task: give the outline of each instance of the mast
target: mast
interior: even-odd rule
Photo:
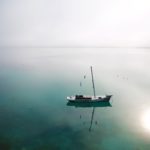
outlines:
[[[92,67],[91,65],[91,72],[92,80],[93,88],[94,98],[96,96],[95,89],[94,80]]]

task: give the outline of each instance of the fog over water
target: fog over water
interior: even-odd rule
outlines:
[[[63,0],[65,1],[59,0],[56,1],[48,0],[1,0],[0,5],[0,23],[1,21],[0,30],[0,46],[15,46],[36,47],[40,46],[57,47],[150,47],[149,38],[150,40],[150,22],[149,18],[150,12],[150,1],[148,0],[82,0]]]

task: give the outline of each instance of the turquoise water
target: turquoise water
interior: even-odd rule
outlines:
[[[0,149],[5,150],[65,150],[69,149],[76,150],[115,150],[119,149],[124,150],[149,150],[150,144],[150,74],[149,68],[150,62],[150,54],[148,49],[121,49],[110,48],[106,49],[94,48],[84,49],[74,48],[21,48],[23,49],[14,48],[12,49],[1,49],[0,54]],[[92,87],[90,69],[91,64],[93,67],[96,90],[96,94],[112,94],[113,96],[110,101],[111,106],[105,107],[98,106],[96,107],[82,107],[68,106],[66,96],[78,94],[92,94]],[[93,120],[92,119],[92,113],[94,109]],[[86,74],[86,79],[83,78]],[[82,81],[82,86],[79,85]]]

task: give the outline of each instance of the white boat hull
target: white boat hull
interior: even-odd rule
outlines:
[[[76,103],[80,102],[78,103],[84,102],[82,103],[96,102],[109,102],[110,99],[112,95],[105,95],[103,96],[94,96],[96,97],[92,96],[88,96],[78,97],[78,98],[75,96],[68,96],[67,99],[69,102],[78,102]]]

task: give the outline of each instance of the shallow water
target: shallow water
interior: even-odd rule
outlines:
[[[70,149],[103,150],[114,150],[118,149],[127,150],[149,150],[150,144],[150,82],[149,78],[150,74],[149,68],[150,62],[150,54],[148,49],[132,49],[110,48],[106,49],[94,48],[84,49],[74,48],[23,48],[21,49],[15,48],[9,49],[1,49],[0,54],[0,149],[5,150],[62,150]],[[87,94],[91,95],[93,93],[92,88],[90,70],[91,64],[93,67],[96,90],[96,94],[100,95],[107,94],[112,94],[113,96],[110,101],[111,107],[76,107],[67,105],[66,96],[77,94]],[[94,109],[93,120],[92,119],[92,113]],[[86,79],[83,78],[86,74]],[[79,85],[82,81],[82,86]]]

